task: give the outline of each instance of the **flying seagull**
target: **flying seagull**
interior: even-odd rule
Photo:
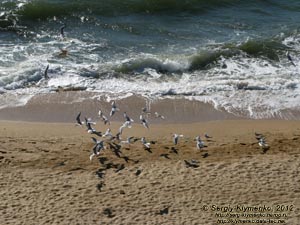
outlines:
[[[94,134],[100,137],[102,137],[102,133],[103,132],[97,131],[93,128],[92,129],[91,123],[86,123],[87,128],[87,132],[91,134]]]
[[[173,134],[173,142],[176,146],[178,144],[179,138],[179,137],[183,137],[183,135]]]
[[[93,148],[93,151],[91,155],[90,156],[90,162],[93,158],[93,157],[100,154],[100,151],[104,149],[104,146],[103,141],[98,141],[96,138],[92,137],[92,139],[95,144]]]
[[[145,128],[149,129],[149,125],[147,120],[145,118],[144,119],[142,115],[140,115],[140,119],[141,123]]]
[[[286,54],[287,58],[291,63],[293,66],[297,66],[296,65],[293,60],[291,56],[287,50]]]
[[[143,107],[142,110],[142,114],[145,114],[147,117],[147,119],[149,115],[151,115],[150,109],[149,111],[147,108],[148,107]]]
[[[113,136],[110,129],[109,127],[103,135],[103,137],[107,137],[112,138]]]
[[[165,117],[157,112],[154,113],[156,118],[165,119]]]
[[[205,147],[204,144],[205,143],[201,140],[200,136],[197,136],[196,139],[196,145],[197,149],[201,150],[201,149]]]
[[[123,113],[125,120],[125,121],[134,122],[134,120],[129,117],[125,111],[124,114]]]
[[[122,134],[124,128],[131,128],[131,122],[130,121],[126,121],[126,123],[125,121],[123,125],[122,123],[122,125],[119,129],[119,134]]]
[[[145,137],[142,137],[141,140],[142,143],[145,148],[150,149],[150,143],[146,141]]]
[[[121,141],[120,144],[130,144],[132,139],[133,139],[133,136],[129,137],[128,137],[126,141]]]
[[[111,103],[112,107],[110,113],[110,117],[111,117],[116,113],[114,112],[119,111],[119,108],[117,108],[116,103],[115,101],[112,101],[112,105]]]
[[[256,133],[255,131],[255,138],[259,141],[261,139],[265,139],[264,135],[260,133]]]
[[[125,123],[122,125],[126,125],[128,128],[131,128],[131,123],[135,121],[129,117],[125,111],[124,114],[123,114],[125,119]]]
[[[45,79],[49,79],[48,73],[49,65],[50,64],[48,64],[44,72],[44,77]]]
[[[92,118],[86,118],[85,116],[85,124],[88,125],[89,124],[96,125],[96,122],[94,122],[90,119]]]
[[[211,139],[213,137],[209,136],[206,132],[205,135],[204,135],[206,139]]]
[[[101,110],[99,110],[98,115],[102,120],[105,125],[108,124],[110,124],[110,122],[106,116],[105,116]]]
[[[81,116],[81,112],[80,111],[76,118],[76,124],[77,126],[81,126],[85,123],[81,121],[80,116]]]
[[[263,138],[259,139],[259,143],[258,141],[259,146],[263,148],[263,149],[268,148],[269,148],[269,145],[266,143],[265,138]]]
[[[65,37],[64,32],[64,30],[66,26],[64,23],[64,25],[60,27],[60,33],[62,38],[64,38]]]

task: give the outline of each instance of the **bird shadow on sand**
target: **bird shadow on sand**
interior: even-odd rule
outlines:
[[[178,154],[178,149],[174,147],[171,147],[171,152],[177,154]]]

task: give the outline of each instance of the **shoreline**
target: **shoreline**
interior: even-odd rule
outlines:
[[[122,96],[115,96],[108,94],[84,91],[61,91],[53,93],[40,94],[33,97],[24,105],[20,106],[0,108],[0,120],[39,122],[65,122],[69,123],[73,122],[76,115],[80,112],[87,117],[96,119],[100,108],[107,117],[111,109],[111,101],[115,100],[120,110],[113,118],[112,121],[123,121],[123,112],[127,112],[135,121],[139,121],[139,116],[142,112],[142,108],[147,107],[151,113],[149,120],[154,123],[190,123],[206,121],[223,120],[296,120],[300,120],[300,111],[296,110],[283,110],[274,114],[270,117],[266,115],[267,118],[252,118],[241,112],[228,112],[222,108],[215,108],[212,103],[206,103],[191,99],[187,99],[183,97],[157,98],[148,98],[143,96],[131,94],[126,94]],[[158,112],[165,116],[165,120],[158,120],[154,118],[154,112]]]
[[[100,108],[107,117],[111,109],[111,101],[104,95],[100,95],[97,93],[74,91],[69,91],[67,92],[62,92],[38,95],[29,100],[26,105],[17,107],[0,109],[0,120],[43,122],[66,122],[70,123],[75,121],[75,118],[79,112],[88,117],[96,119]],[[119,110],[112,119],[114,121],[123,121],[123,112],[127,112],[135,121],[139,121],[139,116],[142,112],[142,108],[145,107],[150,108],[152,115],[150,119],[155,123],[190,123],[204,121],[235,119],[248,119],[246,118],[236,116],[221,109],[219,110],[215,109],[211,104],[200,102],[195,100],[177,99],[147,99],[141,96],[137,96],[133,95],[116,101]],[[165,117],[165,120],[159,120],[154,118],[154,112],[158,112]]]

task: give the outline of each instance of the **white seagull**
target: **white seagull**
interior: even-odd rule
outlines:
[[[105,150],[104,149],[103,141],[99,141],[95,138],[92,137],[92,139],[95,144],[94,148],[93,146],[93,151],[89,158],[90,158],[90,162],[92,160],[94,156],[99,155],[101,150]]]
[[[206,132],[205,135],[204,135],[206,139],[209,139],[213,137],[209,136]]]
[[[145,137],[143,137],[142,136],[141,141],[144,147],[149,149],[150,147],[150,143],[146,141]]]
[[[125,121],[123,125],[122,123],[122,125],[119,129],[119,133],[122,134],[124,128],[131,128],[132,126],[131,127],[131,122],[130,121],[126,121],[126,123]]]
[[[112,104],[112,106],[110,114],[110,118],[111,117],[116,113],[114,112],[119,111],[119,108],[117,108],[115,100],[114,102],[113,100],[111,106]]]
[[[102,137],[102,132],[100,131],[96,131],[92,126],[90,123],[87,123],[86,127],[87,125],[87,132],[90,134],[94,134],[100,137]]]
[[[133,137],[133,136],[129,137],[128,137],[126,141],[121,141],[120,144],[130,144]]]
[[[264,148],[268,148],[270,146],[266,143],[265,138],[260,138],[258,143],[260,147]]]
[[[103,137],[107,137],[112,138],[113,136],[110,129],[109,127],[103,135]]]
[[[287,50],[286,55],[288,59],[291,63],[293,66],[297,66],[296,65],[293,60],[291,56]]]
[[[102,132],[98,131],[97,131],[93,128],[92,127],[90,123],[88,123],[86,124],[87,128],[87,132],[91,134],[94,134],[100,137],[102,137]]]
[[[135,121],[129,117],[125,111],[124,114],[123,113],[125,120],[125,124],[127,121],[127,125],[130,129],[131,127],[131,123]]]
[[[165,119],[165,117],[157,112],[154,113],[156,118]]]
[[[106,126],[107,123],[108,124],[110,125],[110,122],[106,116],[105,116],[101,110],[99,110],[98,115],[102,120]]]
[[[179,138],[179,137],[183,137],[183,135],[173,134],[172,138],[173,136],[173,142],[176,146],[178,144]]]
[[[196,145],[197,149],[201,150],[201,149],[205,147],[204,144],[205,143],[201,140],[200,136],[197,136],[196,139]]]
[[[96,122],[94,122],[90,119],[92,118],[86,118],[85,116],[85,123],[87,127],[89,123],[91,125],[96,125]]]

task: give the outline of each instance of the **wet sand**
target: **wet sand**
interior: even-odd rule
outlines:
[[[94,118],[98,114],[99,108],[103,111],[105,115],[109,115],[111,107],[110,103],[111,99],[107,98],[103,95],[96,93],[76,91],[69,91],[67,92],[63,92],[38,95],[29,100],[29,102],[24,106],[0,109],[0,120],[11,120],[43,122],[73,122],[78,112],[82,112],[85,116]],[[240,119],[243,117],[238,117],[232,114],[228,113],[221,109],[216,109],[210,104],[192,100],[190,101],[179,98],[150,100],[140,96],[124,96],[123,99],[117,100],[117,104],[121,111],[114,116],[114,121],[123,121],[123,112],[127,112],[134,120],[138,120],[143,107],[147,106],[152,112],[156,111],[165,116],[165,121],[158,121],[160,123],[188,123],[211,120]],[[153,120],[152,122],[156,123],[157,121]]]
[[[221,120],[193,123],[179,123],[151,124],[149,132],[139,124],[134,124],[132,129],[126,129],[122,137],[126,139],[129,135],[139,138],[143,137],[152,142],[150,151],[145,150],[139,141],[121,147],[120,159],[106,143],[107,148],[91,162],[89,158],[93,145],[90,134],[83,128],[75,126],[71,123],[37,123],[0,121],[0,197],[0,224],[90,224],[219,224],[218,219],[237,219],[229,216],[219,217],[215,214],[225,211],[216,211],[214,206],[229,207],[243,206],[247,207],[264,206],[272,208],[272,219],[282,219],[288,224],[300,224],[300,193],[299,189],[300,147],[300,122],[279,120],[236,120]],[[197,134],[202,136],[205,132],[214,137],[209,141],[204,139],[207,148],[197,151],[194,139]],[[271,148],[265,151],[259,147],[253,132],[263,133]],[[273,217],[277,205],[291,207],[280,217]],[[185,134],[175,147],[170,135],[175,132]],[[198,168],[187,168],[184,160],[198,160]],[[115,121],[111,126],[112,132],[116,133],[120,123]],[[96,128],[104,131],[108,127],[98,122]],[[231,212],[241,215],[236,208]],[[96,171],[104,177],[99,178]],[[249,215],[254,212],[245,212]]]

